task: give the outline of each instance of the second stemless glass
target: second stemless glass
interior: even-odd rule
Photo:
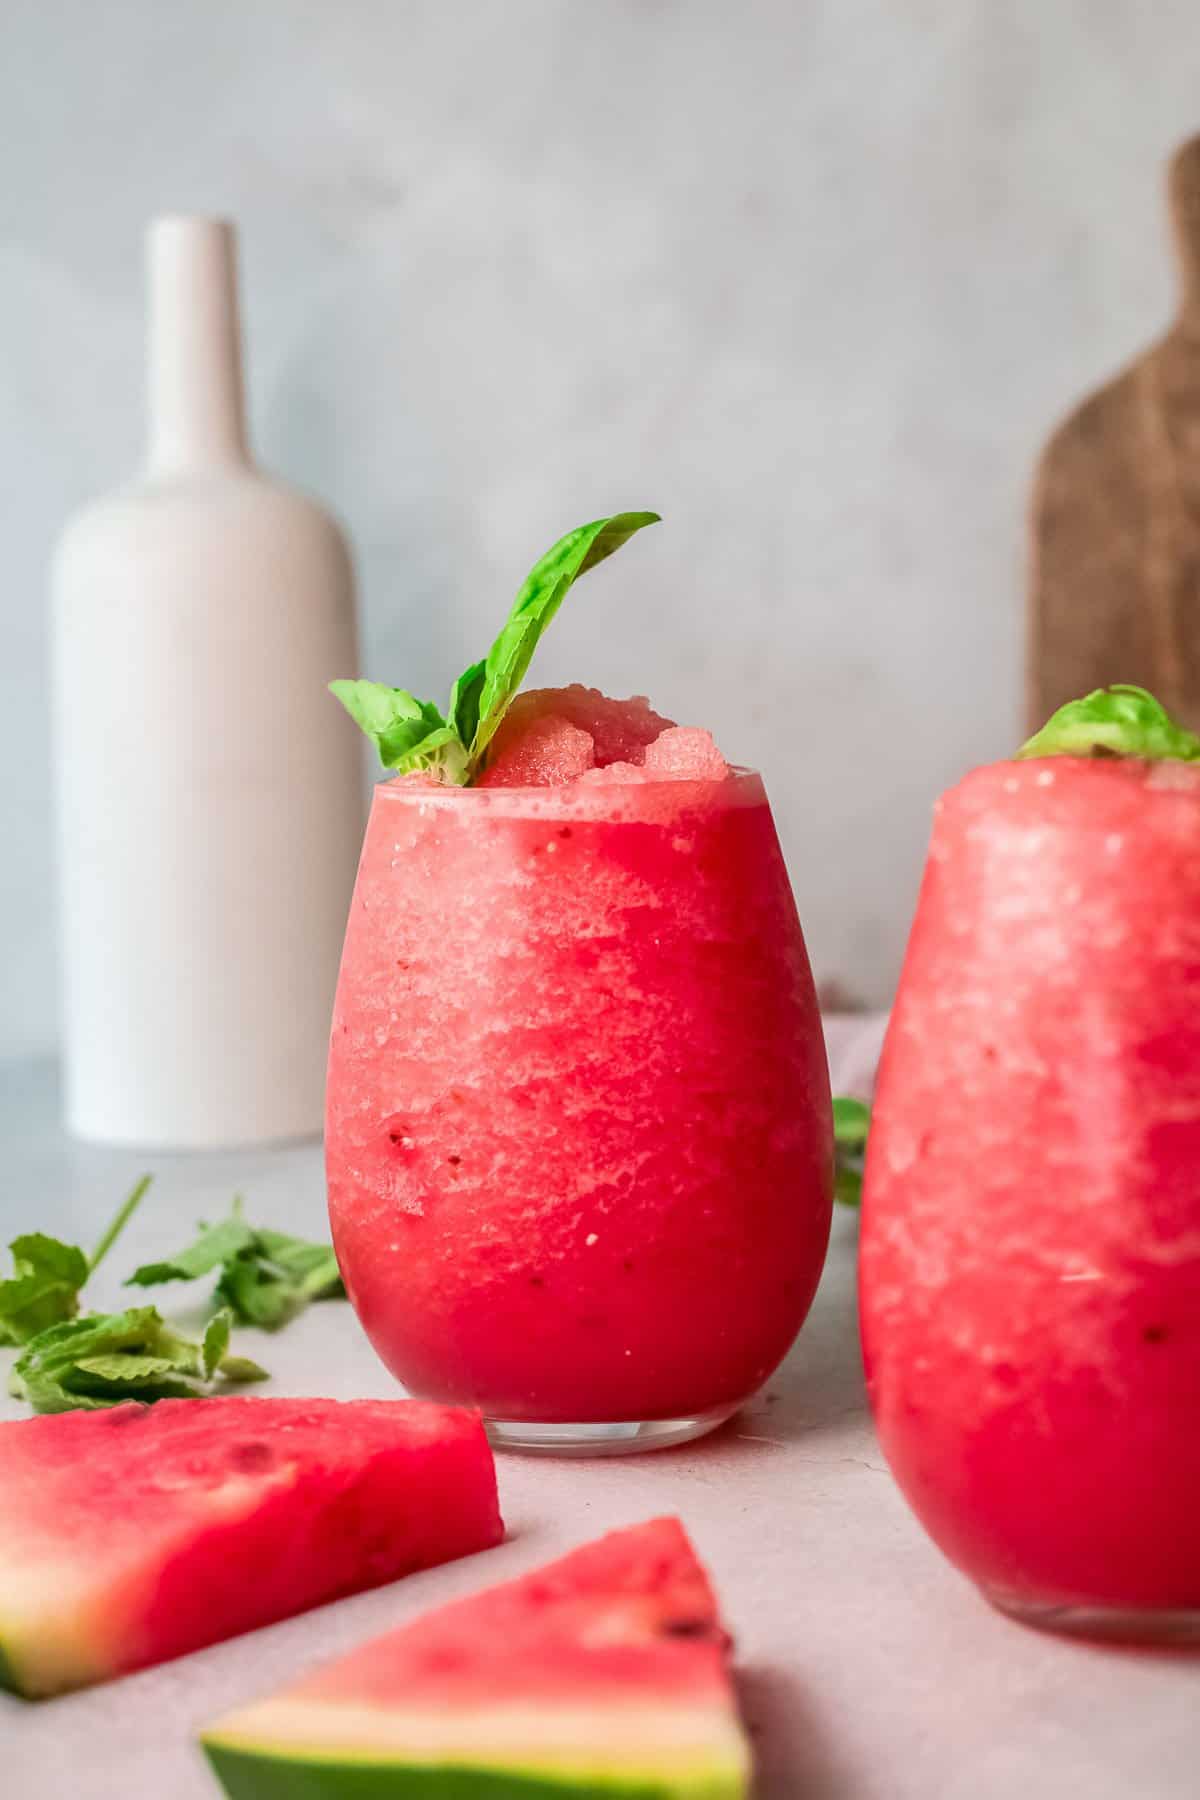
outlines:
[[[352,1302],[381,1359],[414,1394],[482,1407],[496,1441],[528,1449],[623,1450],[692,1438],[727,1418],[779,1364],[805,1317],[823,1264],[830,1226],[832,1158],[828,1079],[818,1009],[795,907],[761,779],[739,771],[723,781],[587,782],[557,789],[459,789],[400,779],[377,787],[350,918],[333,1023],[328,1093],[327,1158],[332,1231]]]
[[[1200,780],[1195,765],[1057,756],[980,768],[943,798],[879,1077],[863,1195],[860,1282],[864,1356],[877,1430],[895,1476],[935,1543],[1004,1611],[1030,1623],[1090,1636],[1200,1642],[1200,1447]]]

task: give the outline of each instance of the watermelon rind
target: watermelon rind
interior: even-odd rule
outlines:
[[[566,1771],[504,1770],[441,1762],[434,1764],[340,1758],[335,1761],[308,1753],[241,1747],[206,1740],[204,1750],[230,1800],[408,1800],[540,1800],[665,1800],[745,1800],[748,1778],[741,1767],[670,1774],[614,1770],[601,1776]]]
[[[748,1784],[748,1756],[734,1721],[708,1706],[615,1705],[563,1712],[545,1708],[465,1710],[440,1719],[399,1709],[372,1715],[371,1709],[269,1700],[249,1708],[203,1735],[203,1746],[232,1800],[386,1800],[392,1795],[426,1793],[434,1800],[544,1800],[560,1795],[577,1800],[742,1800]]]
[[[680,1520],[669,1516],[612,1532],[516,1579],[465,1597],[403,1625],[274,1695],[239,1708],[202,1732],[201,1743],[232,1800],[502,1800],[746,1800],[752,1763],[728,1673],[729,1644],[710,1583]]]

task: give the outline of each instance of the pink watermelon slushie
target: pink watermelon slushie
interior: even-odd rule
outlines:
[[[981,768],[943,798],[881,1070],[866,1169],[860,1270],[863,1343],[871,1398],[883,1447],[902,1488],[935,1541],[999,1606],[1030,1621],[1088,1633],[1149,1638],[1200,1637],[1200,932],[1200,766],[1130,758],[1098,759],[1066,754]]]
[[[727,767],[706,732],[674,729],[642,702],[616,703],[579,688],[518,698],[474,787],[408,776],[377,787],[349,923],[333,1025],[328,1095],[327,1157],[332,1231],[351,1298],[379,1355],[412,1393],[481,1406],[498,1441],[536,1448],[628,1448],[692,1436],[730,1415],[778,1365],[805,1318],[823,1262],[830,1227],[832,1150],[828,1080],[818,1011],[800,926],[761,779]]]

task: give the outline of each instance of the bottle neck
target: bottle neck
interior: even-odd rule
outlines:
[[[148,240],[149,317],[148,358],[149,460],[153,474],[169,474],[247,464],[249,456],[244,417],[233,227],[226,221],[183,216],[158,219],[151,227]]]

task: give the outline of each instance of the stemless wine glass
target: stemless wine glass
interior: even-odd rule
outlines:
[[[830,1231],[832,1154],[828,1079],[819,1015],[801,931],[762,781],[741,770],[720,781],[592,782],[557,788],[453,788],[410,777],[377,786],[347,933],[332,1030],[326,1143],[331,1226],[350,1297],[378,1354],[413,1394],[481,1407],[497,1443],[527,1449],[621,1451],[693,1438],[729,1417],[780,1362],[804,1319],[820,1274]]]
[[[876,1426],[893,1471],[930,1535],[998,1607],[1029,1622],[1084,1634],[1162,1640],[1200,1637],[1200,842],[1200,772],[1192,765],[1055,757],[981,768],[942,799],[879,1080],[864,1186],[860,1272],[863,1344]]]

